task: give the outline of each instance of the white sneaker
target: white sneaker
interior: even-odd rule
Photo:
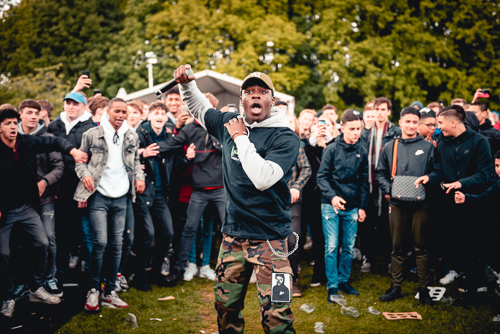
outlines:
[[[29,301],[32,302],[39,302],[49,304],[59,304],[62,300],[58,297],[54,296],[50,294],[41,286],[34,292],[30,291]]]
[[[97,311],[99,308],[99,292],[94,288],[92,288],[92,289],[88,291],[87,297],[86,299],[85,310],[90,311]]]
[[[371,265],[367,260],[366,256],[363,256],[363,261],[362,265],[360,269],[360,272],[366,273],[371,271]]]
[[[254,269],[251,276],[250,281],[249,283],[251,284],[255,284],[257,281],[255,269]]]
[[[4,315],[3,316],[11,318],[13,315],[14,310],[15,306],[15,301],[12,299],[4,301],[3,301],[0,313]]]
[[[439,280],[439,281],[442,285],[446,285],[452,283],[458,275],[456,271],[452,270],[450,270],[449,273]]]
[[[161,274],[167,277],[170,272],[170,263],[168,257],[166,257],[165,256],[164,261],[161,267]]]
[[[114,309],[124,308],[128,308],[129,306],[128,304],[119,298],[115,291],[112,291],[110,295],[105,296],[103,292],[101,299],[101,303],[103,307],[106,307]]]
[[[204,278],[206,278],[213,281],[215,280],[215,271],[211,269],[209,265],[206,265],[201,267],[199,273],[199,277]]]
[[[183,278],[184,281],[191,281],[196,274],[198,270],[198,269],[195,263],[192,263],[188,262],[188,265],[185,271]]]
[[[116,282],[116,286],[115,291],[118,293],[129,290],[129,286],[127,281],[125,277],[120,273],[118,273],[117,276]]]
[[[362,255],[360,249],[356,248],[353,249],[354,253],[353,256],[353,260],[362,260]]]
[[[308,250],[312,249],[312,245],[313,243],[311,237],[308,236],[306,239],[306,241],[303,247],[305,249],[303,250]]]
[[[73,269],[76,268],[77,265],[79,261],[79,257],[75,256],[71,256],[69,260],[69,268]]]

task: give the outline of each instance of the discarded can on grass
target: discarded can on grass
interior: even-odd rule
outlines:
[[[307,304],[303,304],[300,308],[300,310],[305,312],[308,313],[312,313],[315,309],[315,308]]]
[[[368,313],[370,313],[375,315],[379,315],[382,313],[379,311],[374,309],[373,306],[370,306],[368,309]]]
[[[128,313],[126,317],[124,322],[124,326],[130,326],[133,328],[138,328],[137,319],[135,315],[131,313]]]
[[[348,315],[356,318],[360,316],[360,314],[358,310],[357,310],[353,307],[348,307],[342,306],[341,310],[341,314],[344,315]]]
[[[324,323],[322,322],[316,322],[314,326],[314,331],[317,333],[325,333],[325,328],[326,328]]]

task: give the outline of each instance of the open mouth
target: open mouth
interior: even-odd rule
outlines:
[[[262,109],[262,105],[258,102],[254,102],[253,104],[252,102],[251,109],[252,113],[257,114],[259,114],[260,113]]]

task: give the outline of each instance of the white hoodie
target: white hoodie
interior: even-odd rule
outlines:
[[[70,122],[68,120],[66,111],[64,111],[60,114],[60,118],[65,125],[66,135],[69,135],[70,132],[73,127],[79,122],[83,122],[91,118],[92,114],[89,112],[85,110],[81,116],[75,120]]]

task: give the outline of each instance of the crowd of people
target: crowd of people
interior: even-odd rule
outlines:
[[[180,85],[166,92],[161,100],[149,104],[141,100],[128,101],[96,95],[89,98],[82,91],[93,83],[85,74],[80,77],[73,91],[64,96],[64,110],[52,121],[53,103],[43,100],[24,100],[18,107],[8,104],[0,106],[0,281],[1,315],[12,318],[16,301],[27,296],[31,302],[59,304],[64,294],[62,286],[70,280],[70,271],[82,269],[88,286],[85,311],[98,311],[99,307],[128,308],[119,294],[131,287],[148,293],[152,285],[175,286],[180,280],[191,281],[195,275],[215,282],[219,330],[242,327],[241,311],[247,283],[267,284],[282,295],[288,284],[291,296],[282,300],[266,291],[260,297],[265,332],[293,332],[293,316],[288,307],[292,297],[302,297],[299,262],[312,241],[313,274],[310,287],[326,285],[328,302],[343,304],[344,294],[360,295],[350,278],[354,258],[362,261],[360,272],[367,273],[382,265],[390,273],[391,286],[379,299],[385,303],[400,298],[406,263],[415,260],[420,303],[433,305],[429,290],[432,267],[444,285],[457,281],[465,292],[454,302],[468,305],[484,282],[484,267],[498,267],[494,238],[498,230],[493,218],[500,187],[500,114],[489,110],[478,89],[471,104],[463,99],[453,99],[448,107],[436,101],[425,106],[418,100],[399,112],[385,96],[368,101],[363,110],[347,109],[342,112],[329,103],[319,111],[304,108],[297,118],[284,102],[275,100],[272,80],[263,73],[252,74],[242,82],[240,111],[232,104],[217,111],[219,100],[210,93],[201,94],[192,79],[175,72]],[[211,266],[213,240],[221,242],[216,272]],[[388,120],[398,112],[400,119],[397,125]],[[31,254],[29,264],[19,260]],[[219,293],[233,298],[218,298]]]

